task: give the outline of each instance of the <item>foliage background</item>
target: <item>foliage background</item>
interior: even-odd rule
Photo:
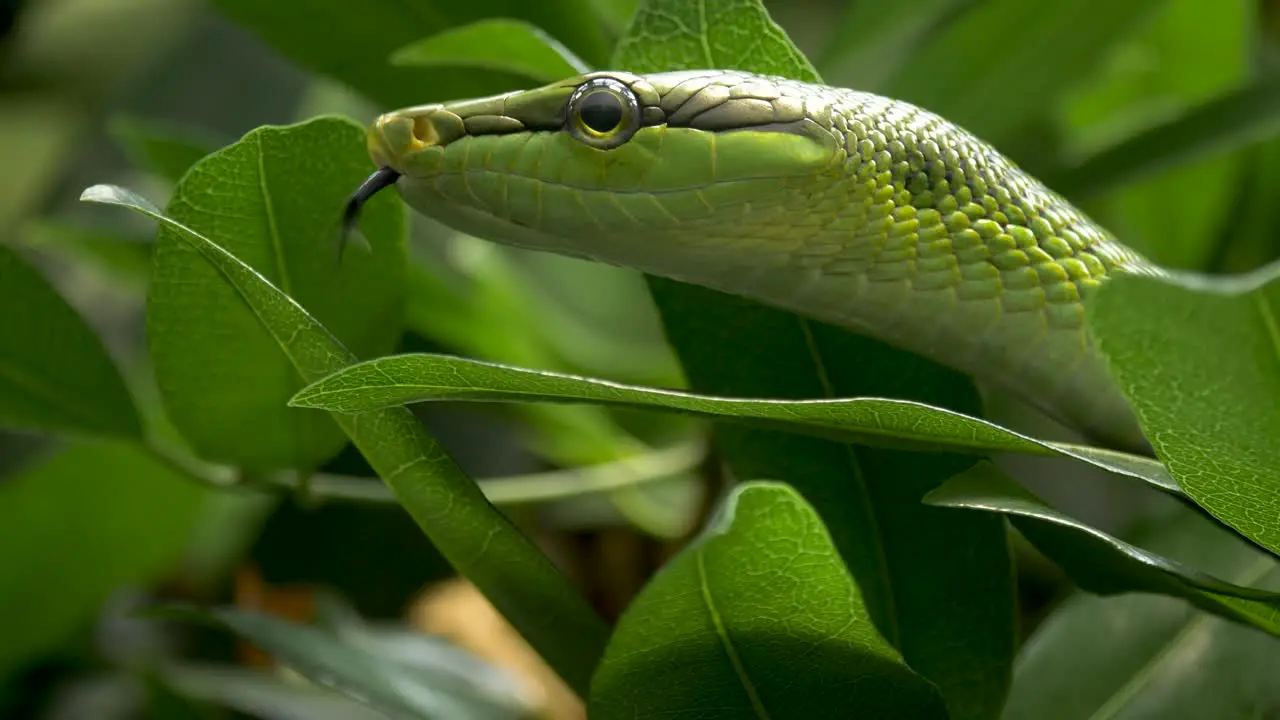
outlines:
[[[17,20],[0,49],[0,240],[23,250],[91,324],[140,398],[147,422],[163,426],[141,324],[154,233],[148,224],[76,202],[84,186],[109,181],[166,197],[197,149],[223,145],[264,124],[286,124],[331,111],[364,120],[381,108],[531,85],[525,77],[441,65],[428,89],[417,74],[358,61],[467,21],[516,13],[514,3],[488,0],[463,7],[423,1],[419,27],[382,22],[376,9],[356,13],[343,3],[313,3],[311,15],[233,0],[11,0],[6,8]],[[86,702],[102,717],[169,717],[197,711],[191,696],[138,670],[157,657],[254,658],[222,635],[137,622],[126,611],[155,596],[273,609],[299,620],[315,615],[316,588],[337,589],[362,617],[457,633],[480,625],[485,605],[456,588],[425,601],[420,592],[451,572],[402,510],[384,502],[325,502],[278,492],[214,492],[125,443],[14,432],[0,435],[0,709],[12,717],[73,717]],[[1128,242],[1166,266],[1213,271],[1249,271],[1279,256],[1278,141],[1261,139],[1110,187],[1054,173],[1062,164],[1271,72],[1276,64],[1276,11],[1269,2],[1194,0],[1025,4],[988,0],[914,0],[895,13],[874,2],[766,2],[774,18],[832,83],[906,95],[991,138],[1002,150],[1071,195]],[[495,248],[415,221],[404,336],[393,340],[400,351],[438,350],[654,385],[684,383],[641,281],[624,273]],[[1239,628],[1221,629],[1177,602],[1140,596],[1104,600],[1076,595],[1061,571],[1018,541],[1020,642],[1066,597],[1069,611],[1022,655],[1009,716],[1057,708],[1062,718],[1144,713],[1121,701],[1144,682],[1153,717],[1195,690],[1247,693],[1259,718],[1276,711],[1280,697],[1248,680],[1280,667],[1280,652]],[[628,491],[522,506],[515,511],[606,617],[615,617],[709,507],[701,485],[690,480],[700,458],[687,452],[647,472],[663,478]],[[418,412],[467,472],[477,478],[496,478],[610,461],[675,440],[700,450],[703,422],[642,413],[432,404]],[[1094,526],[1209,568],[1242,585],[1259,579],[1231,541],[1181,515],[1165,499],[1080,464],[1058,459],[1012,457],[999,462],[1043,497]],[[523,14],[592,64],[603,65],[632,8],[626,2],[582,1]],[[1042,38],[1050,56],[1007,56],[987,32],[975,33],[967,52],[931,62],[931,32],[979,7],[1006,16],[1009,30]],[[1166,625],[1141,629],[1159,651],[1131,638],[1109,677],[1084,690],[1047,659],[1078,643],[1125,636],[1128,625],[1112,616],[1156,616]],[[334,49],[325,79],[285,58],[321,29],[337,24],[357,53]],[[1071,439],[1070,434],[1010,400],[995,397],[990,417],[1038,436]],[[1160,672],[1160,653],[1177,652],[1190,664],[1228,656],[1191,686]],[[1105,53],[1054,35],[1063,18],[1088,11]],[[476,653],[519,667],[524,650],[509,640],[494,648],[471,636]],[[349,446],[322,468],[333,475],[369,474],[358,454]],[[1245,634],[1232,651],[1185,640],[1210,631]],[[270,46],[245,25],[293,26]],[[334,78],[365,87],[369,97],[355,96]],[[23,309],[0,308],[7,322]]]

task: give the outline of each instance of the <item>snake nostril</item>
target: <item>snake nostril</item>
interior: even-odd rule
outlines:
[[[426,146],[430,146],[438,144],[440,138],[435,126],[427,117],[421,115],[414,118],[412,132],[414,139]]]

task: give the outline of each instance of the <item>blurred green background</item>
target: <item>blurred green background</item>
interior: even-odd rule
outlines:
[[[336,588],[368,619],[414,621],[419,593],[450,572],[402,510],[386,502],[318,503],[304,496],[251,490],[215,491],[129,446],[0,433],[0,716],[19,718],[216,716],[138,671],[151,658],[176,655],[235,661],[253,658],[224,636],[133,621],[127,612],[149,598],[162,597],[276,608],[290,617],[308,618],[315,597],[299,588]],[[285,124],[328,111],[365,121],[382,108],[296,65],[198,0],[0,0],[0,241],[20,247],[90,321],[162,427],[141,330],[150,236],[147,226],[76,202],[83,187],[104,181],[137,188],[162,201],[194,149],[217,147],[262,124]],[[1165,0],[1128,14],[1121,0],[1097,21],[1117,24],[1107,53],[1077,53],[1068,76],[1037,77],[1034,58],[1006,58],[977,36],[972,61],[905,99],[946,104],[974,73],[991,72],[986,103],[1017,109],[1024,94],[1038,107],[1005,124],[985,106],[957,106],[954,119],[986,135],[1019,163],[1050,178],[1077,159],[1276,70],[1280,5],[1266,0]],[[637,490],[513,508],[607,616],[613,616],[705,511],[712,487],[695,479],[704,427],[687,419],[600,411],[443,405],[423,413],[424,420],[474,477],[497,478],[612,461],[665,445],[689,449],[643,470],[656,478]],[[415,219],[409,325],[401,350],[436,350],[673,387],[682,381],[640,281],[627,272],[496,248]],[[1262,140],[1110,187],[1075,187],[1071,197],[1127,242],[1167,266],[1219,272],[1250,270],[1280,255],[1280,140]],[[832,84],[892,92],[903,57],[926,50],[932,33],[982,4],[979,0],[900,0],[896,13],[871,0],[778,0],[770,11]],[[1045,498],[1104,529],[1126,534],[1156,510],[1160,499],[1071,463],[1014,457],[1004,463]],[[1025,633],[1070,589],[1057,571],[1019,544]],[[992,418],[1048,438],[1072,437],[1024,407],[996,397]],[[626,2],[600,1],[599,38],[615,37],[629,12]],[[530,84],[496,75],[472,88],[443,67],[439,75],[467,95]],[[350,448],[323,469],[332,475],[369,475],[361,459]],[[476,1],[468,17],[502,14],[509,3]],[[608,53],[584,39],[561,38],[581,52]],[[1071,54],[1070,42],[1048,34],[1044,47]],[[0,307],[2,321],[21,307]]]

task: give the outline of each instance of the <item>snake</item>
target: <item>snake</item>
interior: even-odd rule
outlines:
[[[412,210],[455,230],[492,242],[600,262],[721,291],[870,337],[933,361],[1011,394],[1091,439],[1124,450],[1150,447],[1130,406],[1087,328],[1086,305],[1107,282],[1122,274],[1162,276],[1162,270],[974,134],[919,106],[872,93],[735,70],[691,70],[665,73],[591,72],[536,88],[477,98],[409,107],[381,114],[367,127],[367,151],[377,169],[348,203],[349,223],[372,194],[392,185]]]

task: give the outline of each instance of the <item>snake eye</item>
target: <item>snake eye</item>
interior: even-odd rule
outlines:
[[[640,112],[639,103],[633,92],[624,84],[609,78],[596,78],[578,86],[566,105],[566,123],[571,133],[582,142],[601,149],[609,149],[624,144],[639,128]]]

